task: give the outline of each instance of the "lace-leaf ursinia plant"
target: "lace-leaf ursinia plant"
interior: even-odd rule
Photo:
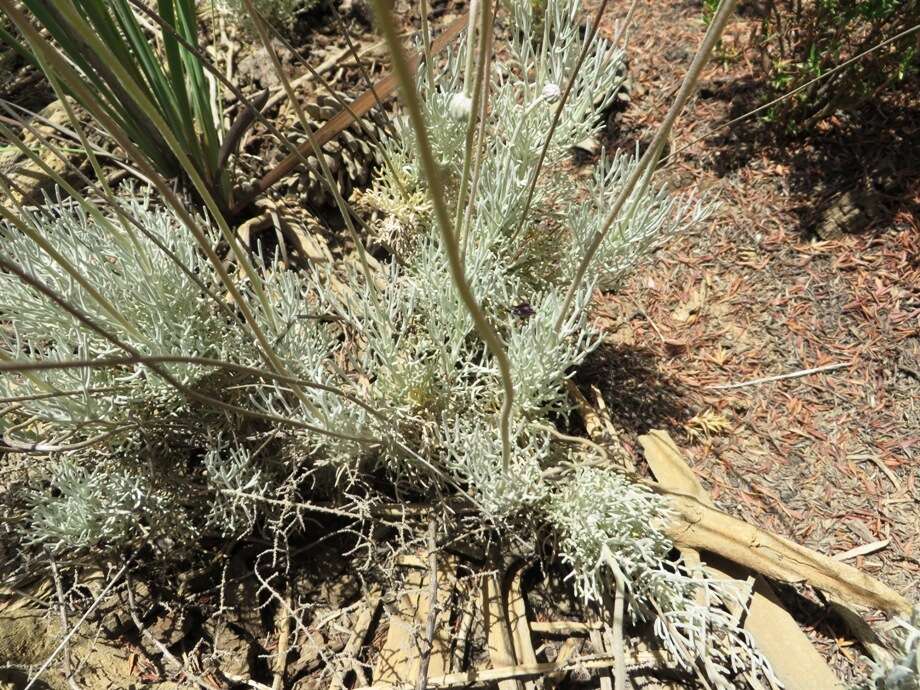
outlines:
[[[688,667],[703,659],[710,675],[770,672],[727,610],[736,598],[728,585],[709,582],[667,559],[672,546],[658,527],[666,509],[656,496],[610,468],[593,467],[552,425],[569,410],[564,383],[601,339],[587,318],[591,295],[600,285],[613,286],[663,238],[706,214],[703,204],[680,200],[646,182],[630,196],[573,295],[566,296],[588,241],[603,225],[605,212],[637,160],[629,152],[601,159],[586,180],[572,169],[568,151],[598,128],[599,115],[619,88],[621,51],[599,37],[586,47],[577,0],[551,2],[542,19],[542,39],[532,38],[532,2],[512,0],[495,35],[508,36],[482,85],[474,84],[481,62],[467,59],[476,42],[465,42],[437,68],[419,70],[417,92],[455,234],[446,237],[436,215],[415,129],[407,117],[397,120],[397,136],[385,142],[388,164],[363,200],[381,213],[370,228],[393,253],[371,277],[368,266],[282,270],[268,256],[259,262],[260,283],[242,283],[249,316],[244,321],[219,298],[222,279],[174,214],[139,195],[126,208],[160,243],[72,206],[57,205],[0,226],[0,316],[0,366],[20,373],[0,378],[2,396],[17,399],[16,415],[1,420],[6,441],[52,454],[56,468],[29,494],[24,543],[55,551],[155,545],[162,555],[180,553],[202,535],[242,536],[255,529],[310,529],[299,511],[310,510],[361,521],[394,492],[380,489],[383,475],[400,496],[458,497],[474,508],[487,526],[533,545],[533,525],[549,526],[579,594],[595,602],[617,574],[635,619],[651,618],[669,650]],[[538,177],[534,177],[563,87],[574,79]]]

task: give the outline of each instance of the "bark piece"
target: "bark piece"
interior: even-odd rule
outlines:
[[[769,661],[778,678],[788,690],[808,690],[814,688],[843,688],[840,682],[788,612],[782,607],[768,582],[758,574],[754,579],[753,592],[744,626],[751,634],[760,650]],[[639,439],[651,468],[659,482],[667,488],[682,492],[711,507],[711,499],[666,432],[653,431]],[[730,563],[710,563],[709,572],[716,577],[746,580],[751,574],[746,569]]]

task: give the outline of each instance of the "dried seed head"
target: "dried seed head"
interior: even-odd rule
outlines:
[[[561,95],[560,87],[556,83],[549,82],[543,87],[542,94],[543,99],[548,103],[555,103],[560,99]]]
[[[472,109],[472,100],[463,93],[455,93],[451,98],[448,106],[451,117],[459,121],[465,120],[470,116]]]

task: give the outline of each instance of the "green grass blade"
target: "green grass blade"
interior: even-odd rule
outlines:
[[[219,136],[215,124],[215,114],[210,102],[208,83],[198,57],[181,47],[180,52],[190,84],[197,121],[200,126],[212,184],[218,182],[213,178],[216,174],[217,160],[220,144]],[[193,0],[178,0],[177,31],[187,42],[194,45],[197,41],[197,17]],[[174,37],[170,36],[171,40],[175,41]]]
[[[195,135],[194,118],[188,95],[188,85],[186,77],[186,71],[178,43],[172,34],[163,30],[162,35],[168,68],[168,77],[172,86],[172,91],[175,97],[176,112],[177,116],[182,122],[184,128],[192,134],[192,139],[197,139]],[[176,15],[173,0],[158,0],[158,7],[160,15],[169,26],[176,27]]]
[[[175,99],[173,91],[164,74],[158,58],[130,9],[120,0],[112,0],[111,5],[115,20],[123,37],[123,49],[125,57],[122,62],[131,72],[138,83],[147,85],[152,100],[157,106],[163,116],[169,119],[170,111],[174,109]]]

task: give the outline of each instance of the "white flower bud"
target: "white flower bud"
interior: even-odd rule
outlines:
[[[544,87],[542,91],[542,96],[545,101],[549,103],[555,103],[561,98],[561,91],[559,86],[549,81]]]
[[[462,93],[454,93],[451,98],[448,107],[449,113],[452,118],[462,121],[468,119],[472,110],[472,100]]]

